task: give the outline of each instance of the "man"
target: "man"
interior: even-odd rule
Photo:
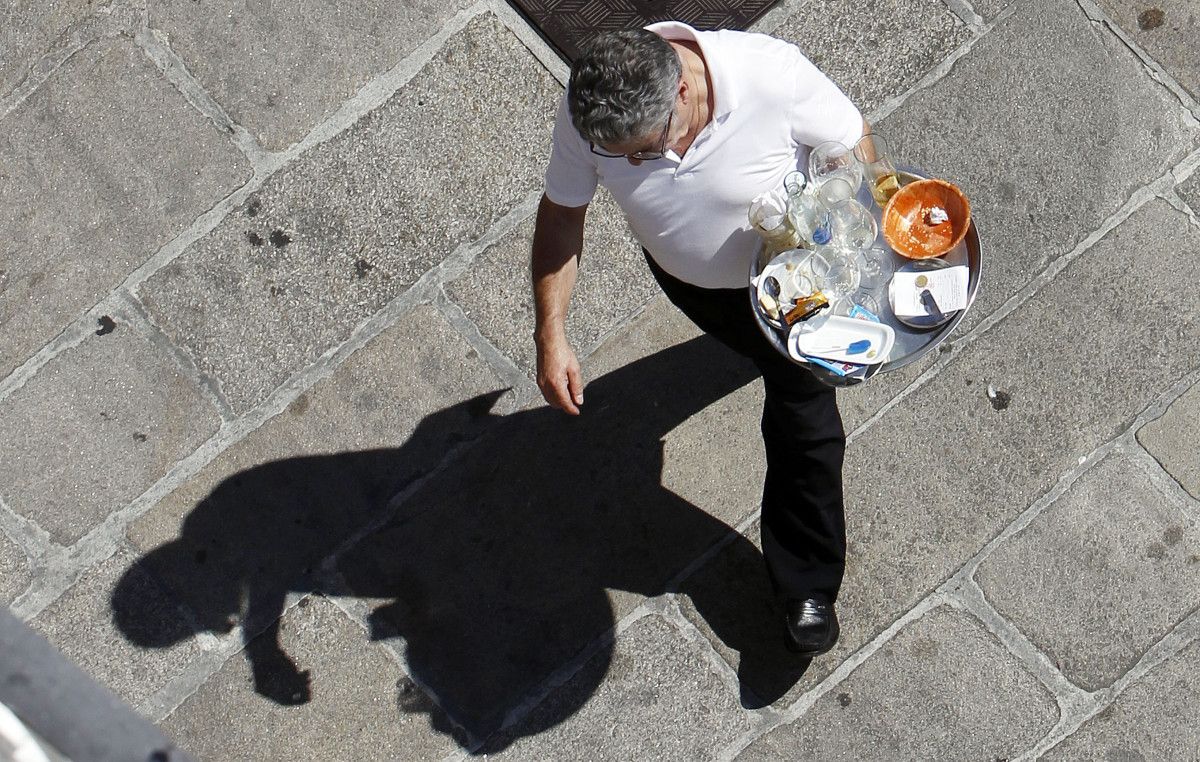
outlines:
[[[785,175],[805,162],[809,147],[830,139],[853,145],[869,127],[849,99],[792,45],[766,36],[732,31],[699,32],[682,23],[665,22],[642,29],[600,35],[576,62],[556,123],[544,194],[538,211],[532,251],[539,386],[548,403],[576,416],[584,402],[584,386],[577,359],[564,334],[566,315],[581,253],[585,212],[598,184],[604,185],[622,209],[646,253],[650,269],[670,300],[703,330],[752,360],[764,376],[765,394],[762,428],[768,464],[762,501],[762,546],[772,585],[785,602],[785,644],[792,650],[809,657],[830,650],[840,634],[834,604],[844,571],[845,539],[841,476],[845,437],[833,390],[776,351],[758,331],[746,291],[750,262],[759,240],[746,222],[749,203],[757,194],[780,187]]]

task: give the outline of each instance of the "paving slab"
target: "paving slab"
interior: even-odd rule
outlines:
[[[1177,192],[1190,207],[1194,213],[1200,214],[1200,172],[1194,172],[1190,177],[1177,186]]]
[[[1200,35],[1200,9],[1193,0],[1154,0],[1154,2],[1120,3],[1113,0],[1097,0],[1099,4],[1113,21],[1188,91],[1195,98],[1200,98],[1200,64],[1195,53],[1195,41]]]
[[[245,616],[255,627],[278,617],[285,591],[313,589],[316,566],[352,534],[383,518],[394,495],[439,466],[443,459],[487,429],[495,416],[513,404],[499,380],[433,308],[419,308],[349,358],[334,374],[303,394],[284,412],[241,440],[131,524],[126,534],[143,555],[136,566],[150,570],[193,612],[200,628],[219,633],[228,631],[232,622]],[[137,602],[135,591],[120,589],[118,600]]]
[[[970,36],[970,32],[941,0],[883,0],[865,8],[830,0],[809,0],[794,5],[795,9],[771,34],[797,44],[814,63],[843,89],[865,115],[889,99],[907,91]]]
[[[283,706],[266,701],[253,692],[243,660],[234,657],[160,723],[161,730],[197,759],[295,760],[299,759],[412,760],[440,759],[454,748],[449,740],[432,733],[414,715],[436,711],[436,707],[404,673],[383,647],[369,643],[364,632],[327,599],[317,596],[304,600],[282,620],[282,644],[302,669],[312,669],[313,700],[300,706]]]
[[[653,615],[640,619],[619,636],[611,648],[589,660],[572,680],[546,698],[510,733],[493,739],[484,752],[501,751],[499,759],[576,759],[585,749],[587,758],[597,760],[653,759],[660,760],[712,760],[721,748],[752,727],[752,718],[738,707],[699,645],[688,641],[667,622]],[[562,720],[560,705],[583,708],[568,719]]]
[[[0,197],[5,198],[6,214],[0,218],[0,374],[6,375],[122,281],[127,275],[216,202],[250,177],[247,161],[216,128],[189,105],[130,40],[97,40],[75,55],[0,124]]]
[[[141,296],[162,326],[217,381],[236,412],[248,410],[285,379],[349,336],[354,327],[406,290],[421,275],[460,245],[476,238],[542,183],[542,174],[559,87],[523,44],[490,14],[478,18],[451,39],[435,58],[386,103],[335,138],[317,147],[271,179],[240,209],[141,287]],[[493,125],[506,124],[503,134],[493,134]]]
[[[902,392],[941,357],[938,352],[932,352],[912,364],[896,370],[878,374],[869,380],[855,386],[837,390],[838,404],[846,433],[849,434],[879,411],[885,405]],[[941,346],[948,349],[951,342],[948,338]]]
[[[24,592],[32,580],[32,576],[28,558],[23,550],[0,530],[0,605],[8,605],[19,595]]]
[[[1108,686],[1127,671],[1152,646],[1200,603],[1200,530],[1191,524],[1181,500],[1158,489],[1138,459],[1125,455],[1112,455],[1100,463],[1024,530],[1003,544],[981,566],[976,576],[987,598],[1057,664],[1067,677],[1089,692]]]
[[[1193,760],[1200,745],[1200,725],[1196,721],[1196,705],[1200,697],[1200,643],[1194,643],[1122,692],[1110,706],[1088,721],[1077,731],[1040,758],[1049,762],[1060,760]]]
[[[280,151],[301,139],[369,81],[391,69],[435,33],[457,12],[473,4],[467,0],[444,2],[420,0],[398,4],[375,0],[338,8],[318,1],[280,4],[233,0],[199,3],[189,0],[157,0],[149,4],[149,25],[168,34],[170,44],[207,91],[224,107],[234,121],[248,128],[267,150]]]
[[[607,192],[601,189],[587,211],[584,236],[585,247],[567,321],[567,335],[577,352],[587,351],[645,305],[659,290],[620,211]],[[533,340],[535,322],[529,267],[534,221],[533,217],[480,255],[465,274],[447,285],[446,292],[479,327],[482,334],[532,378],[536,373],[536,356]]]
[[[1136,416],[1200,362],[1200,349],[1189,339],[1200,317],[1189,306],[1197,297],[1191,288],[1166,290],[1162,283],[1191,283],[1200,265],[1190,253],[1200,246],[1200,231],[1183,226],[1184,215],[1156,200],[1143,208],[1067,268],[1019,310],[977,340],[935,378],[893,408],[848,448],[845,470],[849,554],[846,581],[839,600],[843,636],[836,650],[813,665],[834,665],[916,604],[1085,456],[1126,429]],[[1164,254],[1143,271],[1128,268],[1128,250],[1152,242]],[[1155,294],[1132,324],[1123,308],[1125,290]],[[1143,363],[1128,363],[1130,354],[1144,358]]]
[[[1028,672],[977,621],[960,612],[939,608],[909,625],[859,667],[851,676],[820,698],[801,718],[760,738],[737,758],[746,760],[795,759],[827,760],[896,759],[947,760],[978,759],[1011,759],[1031,746],[1055,725],[1059,715],[1056,702],[1040,682]]]
[[[0,96],[5,95],[23,79],[30,69],[58,37],[79,21],[91,13],[93,8],[109,6],[108,2],[92,2],[88,0],[66,0],[54,3],[43,3],[36,0],[12,0],[0,9]]]
[[[28,383],[0,404],[0,487],[0,494],[12,510],[36,522],[59,544],[70,546],[116,510],[139,495],[220,428],[220,419],[216,411],[166,353],[143,337],[120,314],[112,316],[112,331],[93,336],[49,362]]]
[[[1200,386],[1193,386],[1190,390],[1172,403],[1162,417],[1149,423],[1138,431],[1137,438],[1144,448],[1159,461],[1163,468],[1195,498],[1200,499],[1200,463],[1194,445],[1195,432],[1200,430]]]
[[[969,0],[969,5],[973,8],[975,12],[988,21],[992,20],[1012,4],[1009,0]]]
[[[730,543],[680,585],[680,595],[676,597],[681,611],[738,675],[738,699],[745,707],[756,708],[772,704],[785,707],[831,670],[824,669],[829,659],[814,660],[799,658],[785,649],[783,637],[783,608],[773,594],[761,550],[761,523],[756,520],[744,534]]]
[[[449,712],[479,738],[490,736],[524,696],[650,595],[664,593],[666,583],[756,506],[723,502],[697,506],[668,487],[670,443],[682,425],[752,380],[750,368],[703,336],[678,343],[656,343],[692,330],[661,301],[662,309],[644,314],[591,358],[582,416],[572,417],[543,405],[508,416],[456,468],[430,481],[410,499],[424,513],[389,524],[347,553],[338,565],[346,587],[359,596],[385,599],[370,616],[378,637],[402,639],[407,668],[434,692]],[[562,704],[556,709],[564,718],[579,708]],[[707,439],[696,450],[716,447]]]
[[[29,622],[29,626],[41,634],[65,656],[131,706],[136,706],[182,672],[201,650],[195,641],[185,639],[189,630],[175,604],[149,577],[135,570],[126,582],[131,600],[136,599],[138,618],[132,625],[138,627],[137,640],[144,642],[170,642],[171,646],[159,649],[140,646],[123,636],[116,622],[127,622],[125,609],[118,604],[115,610],[111,595],[117,581],[135,561],[135,554],[123,549],[91,569],[64,594]]]
[[[1093,24],[1071,0],[1022,0],[1014,13],[996,26],[940,82],[914,95],[878,126],[880,132],[891,137],[899,160],[958,184],[970,199],[984,254],[984,274],[977,300],[958,332],[969,330],[1027,283],[1029,279],[1093,232],[1141,186],[1164,173],[1197,145],[1197,125],[1175,97],[1147,75],[1141,63],[1113,33]]]

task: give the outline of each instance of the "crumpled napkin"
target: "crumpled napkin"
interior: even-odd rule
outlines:
[[[760,194],[751,201],[749,209],[749,219],[751,224],[759,230],[770,231],[780,226],[786,217],[788,202],[786,194],[781,190],[775,190]]]

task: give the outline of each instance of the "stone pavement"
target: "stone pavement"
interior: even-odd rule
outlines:
[[[760,390],[747,369],[698,336],[655,291],[620,216],[603,197],[594,204],[570,329],[590,378],[585,416],[572,420],[542,406],[534,384],[526,258],[563,65],[504,2],[259,3],[236,0],[15,0],[0,18],[0,601],[199,759],[436,759],[488,754],[514,759],[1200,759],[1200,341],[1200,58],[1200,0],[1131,4],[1108,0],[784,0],[756,29],[797,42],[846,89],[908,162],[960,183],[973,202],[986,256],[981,296],[949,345],[925,362],[839,394],[848,431],[847,494],[851,551],[838,649],[808,665],[783,653],[758,548],[755,510],[763,465],[757,432]]]

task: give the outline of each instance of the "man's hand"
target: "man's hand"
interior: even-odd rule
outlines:
[[[543,341],[537,340],[537,383],[546,401],[552,406],[573,415],[580,414],[579,408],[583,403],[583,381],[580,367],[575,353],[567,340],[563,337]]]

